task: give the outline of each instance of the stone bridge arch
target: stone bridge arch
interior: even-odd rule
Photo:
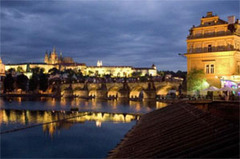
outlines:
[[[121,88],[122,87],[116,86],[112,86],[112,87],[108,89],[107,93],[107,97],[119,97],[119,93],[121,92],[119,92]]]
[[[129,98],[143,98],[144,96],[144,88],[142,86],[138,85],[136,86],[131,88],[129,95]]]
[[[167,95],[168,91],[172,89],[178,91],[178,86],[179,88],[180,83],[174,82],[161,82],[163,83],[159,83],[156,87],[156,94],[159,95]]]
[[[87,84],[81,83],[73,83],[72,85],[73,93],[75,96],[84,97],[93,96],[97,98],[117,97],[124,98],[155,98],[157,94],[158,95],[166,95],[170,89],[173,89],[178,90],[178,88],[181,83],[175,82],[138,82],[134,83],[85,83]],[[61,86],[61,90],[62,92],[67,88],[69,87],[69,84],[62,84]],[[154,83],[154,89],[152,86]],[[148,86],[151,85],[151,87]]]

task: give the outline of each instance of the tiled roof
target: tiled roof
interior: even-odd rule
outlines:
[[[111,151],[108,157],[111,158],[197,158],[210,158],[217,157],[222,158],[226,157],[230,158],[234,157],[239,158],[239,126],[226,120],[209,113],[204,112],[201,110],[196,108],[192,105],[182,103],[168,106],[164,108],[147,114],[142,117],[134,128],[126,134],[125,138],[121,142],[115,149]]]

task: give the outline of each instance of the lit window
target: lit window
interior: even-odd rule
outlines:
[[[211,64],[211,66],[210,70],[211,74],[214,74],[214,64]]]

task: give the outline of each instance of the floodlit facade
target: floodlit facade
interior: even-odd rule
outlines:
[[[240,27],[239,20],[235,20],[235,17],[233,16],[228,17],[228,22],[221,19],[217,15],[213,15],[212,12],[207,12],[207,15],[202,17],[201,20],[200,25],[194,26],[189,30],[190,32],[187,38],[187,52],[185,55],[187,58],[187,71],[189,72],[193,69],[203,69],[205,73],[205,77],[209,85],[219,87],[229,86],[232,87],[237,87],[240,80]]]
[[[96,66],[87,66],[85,65],[87,64],[74,62],[74,60],[70,57],[63,57],[61,52],[59,57],[57,53],[55,48],[53,48],[53,51],[49,53],[45,52],[44,63],[28,63],[10,64],[6,64],[5,66],[5,70],[8,70],[12,68],[16,70],[16,71],[20,69],[25,73],[30,72],[31,69],[37,67],[43,68],[45,73],[48,73],[49,70],[53,68],[58,68],[56,69],[63,70],[70,69],[78,71],[79,69],[86,77],[86,75],[93,76],[98,76],[102,77],[105,75],[110,75],[113,77],[131,77],[132,73],[136,72],[140,72],[141,76],[145,76],[146,74],[154,76],[158,75],[157,74],[157,69],[155,65],[152,65],[152,67],[146,68],[137,68],[130,66],[103,66],[103,62],[102,61],[98,61]]]
[[[0,94],[2,92],[3,88],[3,79],[5,76],[5,66],[2,62],[1,56],[0,58]]]

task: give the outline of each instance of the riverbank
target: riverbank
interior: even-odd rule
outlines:
[[[109,153],[108,158],[183,158],[211,158],[215,157],[222,158],[228,157],[229,158],[239,158],[239,115],[237,119],[233,118],[229,121],[230,114],[235,113],[239,113],[239,104],[234,103],[228,108],[229,103],[213,103],[207,106],[207,109],[203,109],[198,106],[181,102],[183,103],[174,104],[158,110],[145,114],[137,123],[134,128],[125,135],[125,137],[117,147]],[[225,112],[225,117],[222,113]],[[217,111],[219,110],[225,110],[223,111]]]

